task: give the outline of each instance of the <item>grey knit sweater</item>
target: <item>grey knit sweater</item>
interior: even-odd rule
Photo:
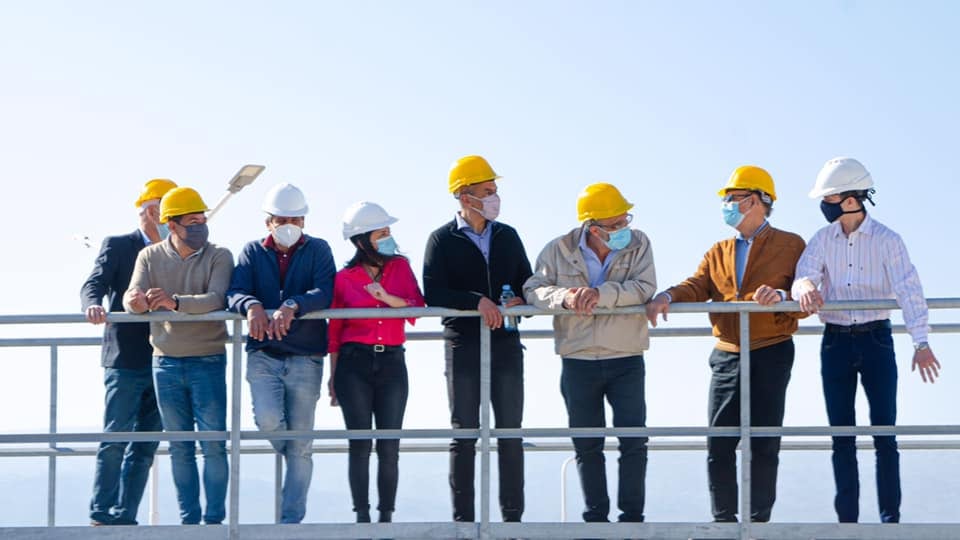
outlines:
[[[227,249],[210,243],[185,259],[181,258],[169,239],[149,246],[139,252],[129,289],[138,288],[144,292],[151,288],[160,288],[170,295],[177,295],[180,313],[199,314],[225,309],[225,293],[229,286],[234,265],[231,252]],[[205,322],[164,322],[150,322],[151,340],[155,355],[178,357],[205,356],[225,353],[224,343],[227,337],[226,325],[223,321]],[[129,312],[135,312],[124,298],[124,308]]]

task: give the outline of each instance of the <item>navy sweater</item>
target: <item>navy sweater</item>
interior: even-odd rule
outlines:
[[[239,257],[227,295],[228,310],[245,315],[250,306],[259,301],[266,310],[278,309],[286,299],[292,298],[299,306],[297,316],[328,308],[331,303],[334,279],[336,271],[331,250],[326,241],[304,235],[304,242],[293,254],[281,288],[279,268],[276,253],[263,245],[262,241],[252,241],[246,244]],[[327,321],[320,319],[303,320],[297,319],[292,322],[289,333],[281,340],[265,338],[262,342],[248,337],[246,348],[247,352],[260,350],[277,355],[324,355],[327,351]]]

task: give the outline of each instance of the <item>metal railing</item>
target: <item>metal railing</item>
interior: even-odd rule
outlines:
[[[742,441],[767,436],[888,435],[960,435],[960,426],[750,427],[750,347],[740,353],[741,427],[573,428],[490,429],[490,331],[481,324],[481,416],[479,429],[321,430],[265,433],[241,430],[241,363],[244,341],[241,316],[223,311],[200,315],[157,313],[145,315],[109,313],[110,323],[168,320],[175,321],[227,321],[232,324],[231,415],[229,430],[222,432],[59,433],[57,427],[58,347],[99,345],[99,338],[28,338],[0,339],[0,347],[50,347],[50,389],[49,434],[0,434],[0,457],[44,456],[48,458],[47,527],[0,527],[0,538],[59,538],[68,534],[80,538],[119,538],[132,534],[130,527],[56,527],[56,459],[70,455],[92,455],[96,449],[81,451],[63,446],[59,443],[94,443],[104,441],[176,441],[227,440],[230,460],[228,527],[153,526],[136,528],[137,538],[167,538],[173,535],[184,538],[333,538],[382,536],[420,538],[492,538],[496,537],[561,538],[580,536],[602,537],[705,538],[751,538],[755,535],[780,538],[960,538],[960,523],[925,524],[750,523],[751,449],[749,444],[740,444],[740,511],[747,518],[739,524],[715,523],[490,523],[490,438],[568,438],[574,436],[678,437],[739,436]],[[241,442],[282,439],[344,440],[345,439],[399,438],[410,439],[480,438],[480,519],[478,523],[434,523],[241,525],[239,519],[240,454],[273,452],[269,445],[243,446]],[[741,343],[749,343],[749,313],[799,311],[797,303],[789,302],[764,307],[753,303],[710,303],[671,304],[671,313],[739,313]],[[434,308],[404,308],[378,311],[376,317],[477,317],[479,312]],[[83,315],[0,315],[0,325],[86,323]],[[822,310],[899,309],[894,300],[829,303]],[[370,309],[346,309],[317,312],[305,318],[370,318]],[[900,448],[960,449],[958,440],[911,441]],[[707,336],[710,331],[699,328],[651,329],[651,336]],[[525,316],[547,315],[574,316],[570,313],[523,306],[503,310],[509,314]],[[703,443],[674,444],[651,440],[650,449],[703,449]],[[928,299],[930,309],[960,309],[960,299]],[[643,313],[643,306],[597,310],[597,314],[633,315]],[[526,450],[569,451],[570,443],[526,445]],[[785,443],[784,449],[827,449],[827,443]],[[930,326],[933,333],[960,333],[960,324],[937,324]],[[442,451],[446,445],[403,445],[403,451]],[[441,339],[439,332],[410,333],[410,341]],[[314,452],[346,452],[346,444],[316,446]],[[540,339],[553,336],[550,330],[523,331],[522,337]],[[43,448],[2,448],[5,444],[46,444]],[[820,334],[820,328],[803,326],[798,335]]]

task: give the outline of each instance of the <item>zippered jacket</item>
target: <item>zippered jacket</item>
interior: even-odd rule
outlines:
[[[556,353],[563,357],[585,360],[597,360],[642,355],[649,345],[648,321],[644,314],[583,316],[572,314],[554,317],[555,345]],[[523,289],[526,301],[535,306],[548,309],[563,309],[563,300],[569,288],[590,286],[588,270],[579,246],[583,228],[579,227],[547,244],[537,259],[535,272],[527,281]],[[647,302],[656,291],[656,276],[650,241],[643,232],[633,229],[629,245],[608,255],[613,257],[603,283],[597,287],[599,294],[598,308],[610,308],[641,305]]]
[[[497,221],[488,222],[488,226],[492,227],[490,244],[489,265],[472,240],[458,229],[456,220],[452,220],[433,232],[428,239],[425,251],[423,271],[424,296],[428,306],[468,310],[475,310],[483,296],[498,304],[502,285],[509,284],[518,297],[525,281],[533,273],[524,247],[515,229]],[[442,319],[445,338],[467,337],[479,339],[480,318],[476,317],[446,317]],[[493,338],[505,337],[507,332],[502,328],[493,331]]]
[[[288,334],[279,340],[267,338],[261,341],[248,337],[246,348],[247,352],[261,350],[271,354],[283,356],[288,355],[321,356],[327,353],[327,321],[323,319],[299,319],[301,315],[328,308],[332,300],[334,278],[336,271],[331,249],[325,240],[304,235],[305,242],[293,253],[284,283],[280,284],[280,273],[276,253],[260,240],[248,242],[240,254],[227,295],[228,310],[245,315],[252,304],[261,303],[265,310],[276,310],[287,299],[293,299],[298,305],[297,317],[291,324]]]

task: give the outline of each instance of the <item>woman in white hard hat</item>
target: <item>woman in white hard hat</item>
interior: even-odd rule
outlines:
[[[328,350],[331,358],[331,376],[328,384],[333,406],[339,403],[347,429],[371,429],[373,419],[378,429],[401,429],[408,393],[408,382],[403,346],[405,339],[403,318],[377,319],[331,319]],[[370,202],[359,202],[348,208],[343,219],[343,236],[356,247],[355,255],[335,277],[334,292],[331,308],[348,308],[423,307],[425,302],[407,258],[399,254],[389,226],[396,222],[381,206]],[[379,522],[390,522],[393,514],[398,480],[399,439],[378,439],[376,443],[378,462]],[[349,445],[349,482],[358,523],[370,522],[369,503],[369,472],[370,440],[350,440]]]

